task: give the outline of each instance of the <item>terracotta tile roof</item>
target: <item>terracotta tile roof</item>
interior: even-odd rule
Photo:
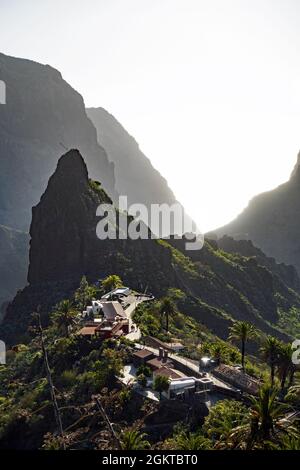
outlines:
[[[156,357],[152,359],[148,361],[147,360],[147,365],[155,369],[158,369],[165,366],[173,366],[173,364],[171,360],[169,359]]]
[[[218,377],[222,378],[229,383],[238,388],[251,394],[256,394],[260,386],[260,382],[256,379],[231,366],[225,365],[224,364],[219,366],[215,369],[213,373]]]
[[[81,329],[81,330],[77,332],[77,335],[87,336],[91,336],[94,335],[98,327],[99,326],[86,326]]]
[[[133,353],[133,356],[139,358],[143,359],[150,356],[153,356],[153,353],[150,351],[146,349],[142,349],[142,350],[137,351]]]
[[[167,377],[171,379],[176,379],[181,378],[184,376],[180,372],[165,366],[164,366],[155,371],[155,375],[162,375]]]

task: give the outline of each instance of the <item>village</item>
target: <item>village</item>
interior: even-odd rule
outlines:
[[[155,299],[152,294],[138,293],[127,287],[118,287],[105,294],[98,300],[93,300],[81,314],[81,327],[76,335],[89,338],[96,337],[104,340],[126,338],[132,345],[132,351],[130,362],[125,365],[121,375],[117,378],[123,385],[132,387],[137,393],[155,401],[175,399],[185,401],[193,399],[206,403],[208,407],[225,398],[240,399],[246,394],[257,395],[260,385],[259,381],[245,373],[240,365],[232,366],[223,364],[211,357],[205,356],[201,357],[200,361],[195,361],[184,356],[185,346],[174,338],[171,342],[167,343],[151,336],[142,336],[140,330],[131,317],[138,305],[144,302],[151,302]]]

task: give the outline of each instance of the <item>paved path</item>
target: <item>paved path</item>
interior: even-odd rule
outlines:
[[[135,328],[125,337],[132,341],[138,341],[141,337],[141,332],[137,325],[133,323],[131,324],[133,314],[138,305],[146,301],[154,300],[148,296],[141,295],[139,296],[132,295],[127,298],[130,305],[125,309],[125,314],[126,312],[127,317],[130,321],[130,329],[132,325]]]
[[[169,353],[168,356],[181,363],[191,371],[191,373],[196,372],[198,375],[199,371],[199,367],[195,362],[177,354]],[[218,379],[211,374],[207,372],[207,378],[209,378],[216,386],[230,390],[237,391],[237,389],[230,385]],[[146,346],[145,347],[142,345],[137,343],[135,344],[136,348],[141,349],[145,348],[145,349],[149,350],[155,354],[158,355],[159,353],[158,349]]]

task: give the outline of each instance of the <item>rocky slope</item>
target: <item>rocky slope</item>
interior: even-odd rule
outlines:
[[[98,144],[96,130],[86,115],[83,99],[62,77],[58,71],[49,66],[22,59],[10,57],[0,53],[0,79],[6,83],[7,103],[0,106],[0,224],[9,227],[2,235],[2,246],[7,240],[7,233],[12,234],[15,229],[28,232],[31,220],[31,209],[39,200],[55,167],[64,147],[69,148],[75,146],[80,149],[89,165],[91,175],[96,179],[102,176],[106,191],[116,199],[113,163],[109,162],[105,150]],[[24,243],[15,248],[10,236],[9,248],[0,251],[1,280],[0,287],[0,303],[11,299],[17,289],[25,285],[25,273],[28,269],[28,257],[29,247]]]
[[[277,263],[275,259],[267,256],[263,253],[263,251],[253,245],[252,241],[248,240],[236,240],[233,238],[226,235],[217,240],[218,247],[228,253],[238,254],[244,257],[255,258],[260,265],[265,267],[292,289],[300,293],[300,281],[298,273],[295,267],[291,265],[287,265],[283,263]]]
[[[29,284],[9,305],[0,334],[8,343],[25,341],[31,314],[38,306],[46,323],[52,307],[61,299],[72,296],[83,274],[92,282],[112,273],[121,275],[125,283],[136,289],[147,289],[157,296],[163,296],[171,286],[182,290],[185,294],[181,307],[181,311],[196,318],[214,333],[223,338],[227,337],[228,329],[233,319],[247,319],[263,331],[288,338],[276,328],[279,320],[278,310],[300,309],[300,296],[285,284],[284,280],[274,274],[255,259],[227,253],[220,250],[215,242],[207,242],[202,250],[197,252],[185,252],[184,240],[99,240],[96,235],[96,226],[100,219],[96,215],[97,205],[110,201],[102,187],[89,179],[86,165],[78,150],[72,150],[61,158],[44,194],[39,203],[33,210],[31,229]]]
[[[20,289],[24,287],[26,283],[28,259],[27,258],[27,247],[29,242],[29,238],[28,234],[19,231],[13,230],[7,227],[0,225],[0,309],[4,302],[13,299],[16,293],[17,289]],[[0,314],[0,321],[1,319],[1,312]]]
[[[140,203],[149,208],[151,204],[161,204],[165,203],[171,205],[177,202],[175,197],[166,180],[153,166],[151,162],[140,149],[136,141],[112,115],[102,108],[88,108],[86,113],[93,123],[97,131],[98,139],[99,144],[105,148],[109,159],[114,165],[115,171],[116,189],[119,194],[127,196],[129,205],[136,203]],[[155,226],[150,224],[151,229],[156,233]],[[149,222],[144,220],[145,223]]]
[[[130,204],[138,202],[148,205],[151,203],[165,203],[170,204],[174,203],[176,199],[166,180],[152,165],[150,161],[141,151],[138,144],[135,140],[112,115],[102,108],[91,108],[86,110],[88,116],[93,123],[97,131],[98,141],[106,150],[109,160],[114,163],[115,173],[116,187],[118,194],[127,195]]]
[[[63,147],[68,148],[78,147],[88,163],[91,176],[97,180],[101,176],[105,189],[112,197],[116,197],[113,164],[109,162],[105,150],[98,144],[96,130],[86,115],[83,99],[62,77],[58,71],[47,65],[43,65],[27,60],[15,58],[0,54],[0,79],[6,83],[7,95],[7,104],[0,107],[0,223],[7,226],[23,230],[28,230],[31,219],[31,208],[37,203],[47,184],[49,178],[55,168]]]
[[[285,183],[273,190],[259,195],[255,197],[241,215],[235,220],[226,226],[214,231],[217,236],[229,235],[236,239],[243,239],[250,240],[268,255],[276,259],[276,261],[294,265],[300,273],[300,161],[300,156],[289,181]]]

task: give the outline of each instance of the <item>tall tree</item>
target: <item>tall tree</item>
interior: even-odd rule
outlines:
[[[169,297],[165,297],[161,302],[160,309],[160,314],[165,317],[166,321],[166,330],[168,333],[169,329],[169,318],[175,315],[176,311],[176,307],[173,301]]]
[[[281,390],[283,393],[288,375],[292,373],[293,367],[292,358],[293,350],[291,345],[287,344],[281,343],[278,350],[278,364],[277,362],[278,369],[278,373],[281,384]]]
[[[74,308],[72,304],[69,300],[64,300],[57,305],[56,311],[52,314],[51,318],[54,324],[68,337],[70,333],[70,329],[76,324],[77,312]]]
[[[114,274],[108,276],[102,281],[101,285],[105,292],[106,291],[110,291],[123,285],[123,283],[121,279],[118,275]]]
[[[278,361],[279,352],[281,344],[279,340],[276,338],[272,336],[267,336],[265,339],[263,344],[260,350],[263,358],[269,365],[270,366],[270,370],[271,386],[274,386],[275,373],[275,369]]]
[[[249,421],[247,424],[233,429],[231,436],[232,441],[236,443],[235,447],[249,450],[254,449],[271,448],[278,443],[283,435],[298,435],[297,431],[286,418],[286,414],[290,408],[287,404],[278,403],[277,398],[278,390],[270,384],[265,384],[260,388],[258,397],[251,397]]]
[[[229,328],[230,333],[228,339],[235,342],[236,341],[240,342],[241,346],[242,366],[243,372],[245,372],[245,352],[247,340],[248,341],[256,338],[258,334],[256,329],[251,323],[244,321],[236,321],[230,329]]]
[[[75,295],[75,301],[76,305],[80,311],[83,311],[95,296],[96,294],[96,288],[93,286],[89,285],[86,276],[83,276],[80,282],[79,288],[76,290]]]

